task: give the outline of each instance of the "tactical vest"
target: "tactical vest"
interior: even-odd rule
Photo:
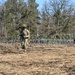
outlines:
[[[21,29],[20,31],[20,35],[23,39],[25,35],[23,31],[25,31]]]

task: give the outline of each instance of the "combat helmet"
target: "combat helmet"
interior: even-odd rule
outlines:
[[[23,24],[22,27],[26,28],[28,26],[25,24]]]

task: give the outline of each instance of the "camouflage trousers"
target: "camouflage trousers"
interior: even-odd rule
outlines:
[[[21,39],[21,43],[22,49],[26,49],[25,50],[29,47],[29,39],[27,38],[28,39],[22,38]]]

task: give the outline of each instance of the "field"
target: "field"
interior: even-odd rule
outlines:
[[[28,49],[26,52],[22,50],[21,51],[20,45],[16,43],[17,44],[8,44],[0,43],[0,75],[75,75],[75,47],[73,44],[72,46],[68,45],[44,45],[32,44]]]

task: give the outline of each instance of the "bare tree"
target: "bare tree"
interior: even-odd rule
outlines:
[[[64,32],[65,33],[70,33],[70,27],[74,25],[75,21],[74,23],[74,16],[73,18],[74,14],[74,9],[72,4],[67,0],[50,0],[47,4],[46,1],[44,7],[43,5],[42,16],[42,25],[43,29],[42,27],[44,33],[46,30],[48,35],[49,35],[53,34],[57,32],[58,33]]]

